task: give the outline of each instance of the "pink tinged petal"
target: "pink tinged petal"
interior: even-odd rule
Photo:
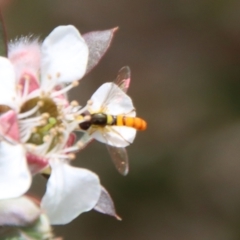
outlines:
[[[7,226],[5,225],[12,226],[26,226],[32,223],[37,220],[41,213],[41,211],[37,205],[29,198],[25,196],[24,197],[9,199],[0,200],[0,225],[3,226]]]
[[[16,100],[16,85],[14,69],[11,63],[7,58],[1,57],[0,58],[0,79],[1,83],[0,94],[0,105],[6,105],[13,109],[17,109]]]
[[[29,167],[29,169],[32,175],[33,175],[40,172],[44,169],[49,166],[48,158],[47,160],[46,158],[39,156],[35,155],[31,153],[27,152],[26,156],[28,165]]]
[[[31,175],[27,165],[25,156],[25,152],[21,144],[16,145],[12,145],[2,141],[0,144],[0,190],[1,188],[0,195],[0,199],[2,199],[18,197],[25,193],[29,189],[31,182]]]
[[[69,83],[81,79],[85,73],[88,60],[88,49],[87,45],[76,28],[73,26],[70,25],[66,26],[60,26],[54,29],[44,41],[42,45],[42,58],[41,67],[42,81],[43,81],[41,85],[43,88],[49,86],[50,82],[54,82],[55,85],[63,83]]]
[[[122,126],[112,126],[107,128],[107,130],[103,132],[98,130],[94,132],[91,136],[92,137],[98,141],[116,147],[125,147],[131,144],[135,138],[136,134],[136,130],[133,128]]]
[[[26,92],[25,91],[25,88],[29,89],[28,90],[27,92],[28,94],[39,88],[39,86],[38,79],[34,76],[33,75],[26,72],[20,77],[19,84],[21,87],[22,85],[22,93]]]
[[[51,224],[66,224],[70,222],[74,219],[80,214],[87,211],[91,210],[96,204],[100,196],[101,191],[101,187],[98,176],[90,171],[83,169],[70,166],[61,162],[55,159],[51,162],[52,172],[47,184],[47,190],[42,200],[41,205],[46,212],[50,220]]]
[[[113,28],[113,29],[102,31],[96,31],[87,33],[83,35],[83,37],[85,41],[88,46],[89,50],[89,55],[86,73],[87,73],[92,70],[92,68],[96,66],[108,49],[111,43],[114,34],[118,28]]]
[[[130,116],[134,117],[136,115],[132,101],[130,97],[125,93],[116,85],[113,83],[105,83],[98,88],[96,92],[92,95],[91,99],[93,103],[90,107],[91,112],[97,112],[101,110],[103,106],[105,110],[105,113],[113,115],[123,115]]]
[[[30,38],[26,37],[22,37],[22,38],[9,44],[9,52],[8,56],[14,67],[16,74],[18,80],[20,80],[24,74],[28,74],[38,81],[38,78],[40,66],[41,50],[41,46],[37,39],[31,40]]]
[[[121,217],[118,216],[116,212],[113,200],[112,201],[111,197],[107,191],[104,187],[102,187],[101,192],[100,198],[99,199],[94,209],[95,210],[101,213],[109,215],[114,217],[118,220],[122,220]]]
[[[19,129],[16,111],[10,110],[9,111],[5,113],[0,116],[0,136],[7,140],[15,142],[18,142],[20,137],[19,134]]]

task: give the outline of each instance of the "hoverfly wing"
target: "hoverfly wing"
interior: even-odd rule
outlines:
[[[121,148],[111,146],[106,144],[106,146],[113,162],[116,168],[120,174],[124,175],[124,176],[128,174],[129,168],[129,164],[127,152],[125,148]]]
[[[130,85],[131,77],[131,72],[129,67],[128,66],[124,66],[126,67],[122,67],[119,71],[116,79],[114,82],[122,91],[126,93]]]
[[[102,110],[103,112],[107,110],[109,104],[114,102],[117,104],[121,102],[124,98],[127,91],[130,85],[130,76],[131,74],[130,69],[127,65],[119,70],[118,75],[115,81],[112,82],[111,87],[109,90],[109,91],[106,96],[105,100],[102,106]]]

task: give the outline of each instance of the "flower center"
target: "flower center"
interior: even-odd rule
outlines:
[[[21,116],[20,122],[20,126],[21,136],[26,135],[28,136],[25,140],[26,143],[30,143],[36,145],[40,145],[48,141],[51,137],[51,143],[49,146],[49,151],[58,143],[62,136],[62,122],[60,119],[60,113],[55,102],[51,98],[47,97],[36,97],[25,102],[21,108],[20,115]],[[26,129],[31,129],[30,134],[23,131]],[[32,109],[36,110],[32,113]]]

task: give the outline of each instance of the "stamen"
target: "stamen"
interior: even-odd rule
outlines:
[[[30,123],[35,122],[41,122],[41,121],[46,119],[42,117],[44,116],[36,116],[38,117],[34,117],[25,119],[21,119],[20,122],[22,124]]]
[[[81,141],[78,141],[74,146],[66,148],[63,150],[63,153],[75,152],[80,150],[84,148],[84,147],[89,143],[85,144]]]
[[[60,90],[56,91],[51,94],[52,97],[55,97],[64,93],[65,93],[74,87],[78,86],[79,82],[78,84],[78,81],[73,81],[72,83],[65,87]]]
[[[88,105],[84,107],[85,108],[80,109],[76,112],[75,113],[75,114],[80,115],[87,111],[88,111]]]
[[[52,142],[53,138],[52,136],[49,135],[44,137],[47,137],[46,142],[44,142],[44,143],[40,145],[30,144],[26,144],[26,148],[29,149],[30,147],[31,152],[35,153],[34,154],[47,157],[47,153],[50,146]]]
[[[28,141],[31,136],[33,132],[32,133],[33,129],[32,130],[28,128],[24,129],[22,129],[20,130],[21,142],[23,142],[24,143]]]
[[[25,79],[24,84],[24,89],[22,94],[22,98],[25,99],[28,94],[29,90],[30,81],[30,77],[26,74],[24,76],[24,81]]]
[[[75,159],[75,154],[54,154],[54,157],[64,160],[62,159],[73,160]]]
[[[38,111],[40,107],[42,107],[44,103],[42,102],[44,101],[38,101],[37,105],[28,111],[23,113],[18,114],[18,119],[20,119],[28,117],[32,115]]]

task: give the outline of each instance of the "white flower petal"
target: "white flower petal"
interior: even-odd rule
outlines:
[[[13,66],[10,61],[6,58],[2,57],[0,57],[0,78],[1,82],[0,95],[0,104],[9,106],[10,107],[13,109],[15,109],[17,108],[16,101],[16,83],[15,74]]]
[[[114,115],[125,114],[128,116],[135,116],[136,114],[134,110],[134,107],[131,98],[120,89],[116,84],[112,83],[105,83],[98,88],[96,92],[92,95],[91,99],[93,103],[90,107],[90,111],[95,112],[97,112],[101,110],[101,108],[106,106],[107,108],[105,113]]]
[[[5,199],[0,200],[0,226],[4,226],[8,225],[13,226],[26,226],[31,224],[35,221],[36,221],[40,214],[41,214],[41,210],[34,201],[30,198],[25,196],[22,196],[18,198]]]
[[[77,29],[73,26],[69,25],[70,26],[60,26],[54,29],[44,41],[42,45],[42,57],[41,68],[42,80],[41,87],[47,86],[51,80],[54,84],[69,83],[81,79],[85,73],[88,60],[88,48],[84,40],[81,36]]]
[[[51,224],[65,224],[70,222],[80,214],[86,211],[91,210],[96,204],[100,196],[101,190],[101,186],[97,175],[88,170],[70,166],[61,162],[56,159],[51,161],[52,172],[47,184],[47,190],[42,200],[41,206],[46,212],[50,220]]]
[[[2,199],[18,197],[25,193],[29,189],[31,182],[31,176],[28,167],[26,163],[25,152],[22,145],[18,144],[19,145],[12,145],[5,142],[1,142],[0,145],[0,190],[1,188],[0,195],[0,199]]]
[[[128,127],[122,126],[109,126],[104,132],[96,130],[91,136],[92,137],[101,142],[116,147],[125,147],[132,143],[136,135],[136,129]]]

